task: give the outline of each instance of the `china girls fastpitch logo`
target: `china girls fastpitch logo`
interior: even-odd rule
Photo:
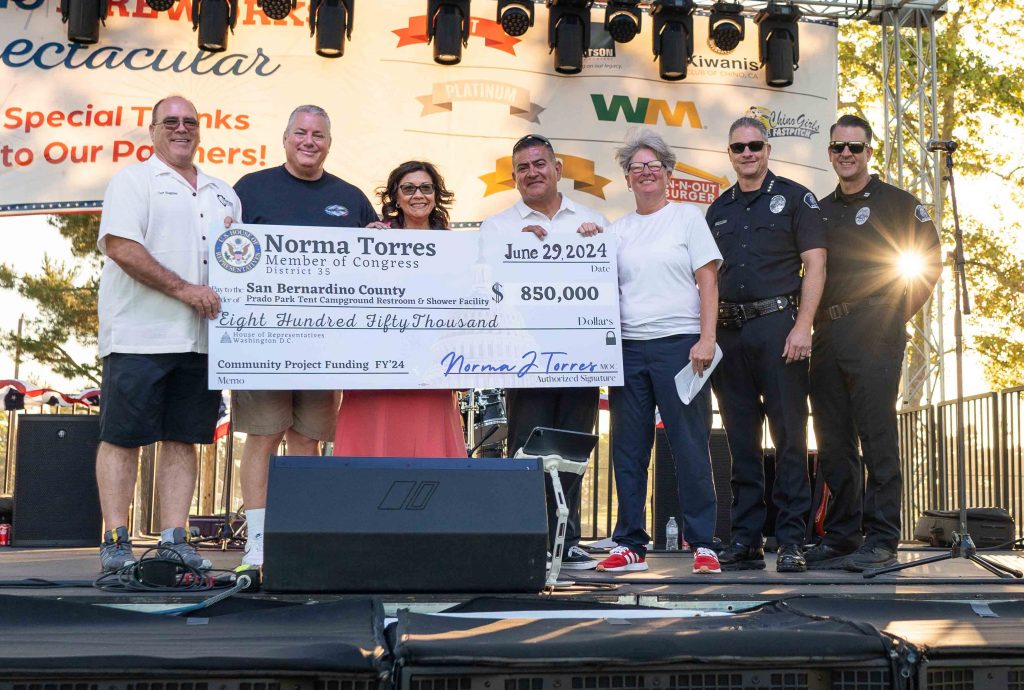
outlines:
[[[242,229],[230,229],[222,234],[218,239],[215,245],[215,255],[220,266],[229,272],[242,273],[252,270],[259,262],[261,254],[261,249],[258,239],[252,234]]]

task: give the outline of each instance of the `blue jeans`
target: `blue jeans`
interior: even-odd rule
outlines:
[[[645,513],[649,462],[655,434],[654,416],[656,404],[661,413],[676,470],[677,484],[683,520],[682,534],[692,547],[711,547],[717,518],[717,506],[709,450],[711,418],[710,385],[706,383],[690,405],[683,405],[676,392],[674,377],[685,366],[689,366],[689,352],[698,339],[698,335],[677,335],[650,340],[624,340],[622,344],[624,386],[610,388],[610,401],[612,434],[611,443],[618,504],[618,517],[613,536],[615,542],[645,556],[650,537],[645,529],[646,523]]]

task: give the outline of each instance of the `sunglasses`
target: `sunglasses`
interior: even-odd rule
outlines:
[[[837,155],[842,153],[844,149],[848,148],[851,154],[857,155],[862,153],[868,145],[864,142],[854,141],[831,141],[828,147],[830,152]]]
[[[730,151],[736,154],[741,154],[747,148],[749,148],[751,152],[757,153],[763,150],[766,144],[766,142],[762,140],[755,140],[755,141],[731,143],[728,147]]]
[[[190,118],[169,117],[152,124],[157,125],[161,125],[166,129],[172,131],[177,130],[182,124],[188,131],[193,131],[198,128],[200,123],[196,119]]]
[[[538,145],[546,147],[553,152],[553,146],[549,140],[544,136],[533,134],[528,134],[517,141],[512,148],[513,155],[521,149],[524,148]]]
[[[399,190],[406,196],[411,197],[418,191],[427,197],[435,192],[435,187],[433,183],[427,182],[417,185],[409,183],[398,186]]]

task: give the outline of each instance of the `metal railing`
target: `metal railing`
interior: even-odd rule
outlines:
[[[997,392],[964,397],[963,403],[966,507],[1003,507],[1015,518],[1016,538],[1024,537],[1024,429],[1024,386]],[[957,472],[957,434],[956,401],[946,401],[936,405],[909,407],[898,411],[899,440],[904,481],[902,537],[910,541],[919,515],[926,509],[959,510]]]
[[[1015,520],[1016,538],[1024,538],[1024,386],[964,398],[965,467],[967,507],[1002,507],[1009,511]],[[912,540],[914,528],[923,510],[957,510],[956,431],[956,410],[954,400],[937,404],[903,408],[897,412],[898,430],[903,478],[902,539]],[[242,505],[238,469],[245,435],[239,433],[200,448],[198,485],[192,508],[193,514],[208,515],[235,511]],[[609,448],[608,412],[602,411],[598,426],[600,440],[583,483],[582,533],[587,540],[609,537],[615,522],[615,492]],[[143,448],[136,491],[134,523],[138,532],[151,532],[158,507],[154,489],[156,457],[155,447]],[[14,446],[0,448],[0,494],[13,491]],[[15,424],[24,411],[6,417]],[[61,412],[88,412],[84,408]],[[16,425],[9,438],[15,439]]]

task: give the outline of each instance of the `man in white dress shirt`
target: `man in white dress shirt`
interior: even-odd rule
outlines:
[[[557,184],[561,178],[562,164],[556,157],[551,142],[543,136],[530,134],[520,139],[513,147],[513,177],[521,197],[512,207],[485,220],[481,226],[481,232],[532,232],[540,241],[552,235],[576,233],[587,236],[602,232],[607,222],[603,215],[570,199],[558,191]],[[532,388],[506,389],[508,429],[508,454],[511,458],[526,442],[533,429],[540,426],[593,434],[598,412],[599,391],[597,387]],[[570,511],[561,568],[582,570],[595,568],[597,562],[578,546],[580,538],[580,482],[563,481],[563,488]],[[549,539],[553,542],[557,517],[552,489],[546,484],[548,497]]]
[[[203,174],[193,163],[200,140],[200,120],[193,103],[174,95],[154,105],[149,131],[153,144],[152,158],[119,171],[107,186],[97,246],[106,256],[99,287],[99,352],[103,362],[97,480],[106,530],[100,550],[101,566],[106,573],[119,570],[135,562],[126,525],[134,491],[140,447],[161,441],[156,482],[160,501],[159,520],[161,528],[159,555],[197,569],[211,567],[187,540],[186,523],[196,483],[196,443],[212,443],[221,393],[207,388],[207,321],[220,315],[220,298],[208,284],[207,247],[223,229],[225,217],[241,218],[241,205],[230,184]]]

